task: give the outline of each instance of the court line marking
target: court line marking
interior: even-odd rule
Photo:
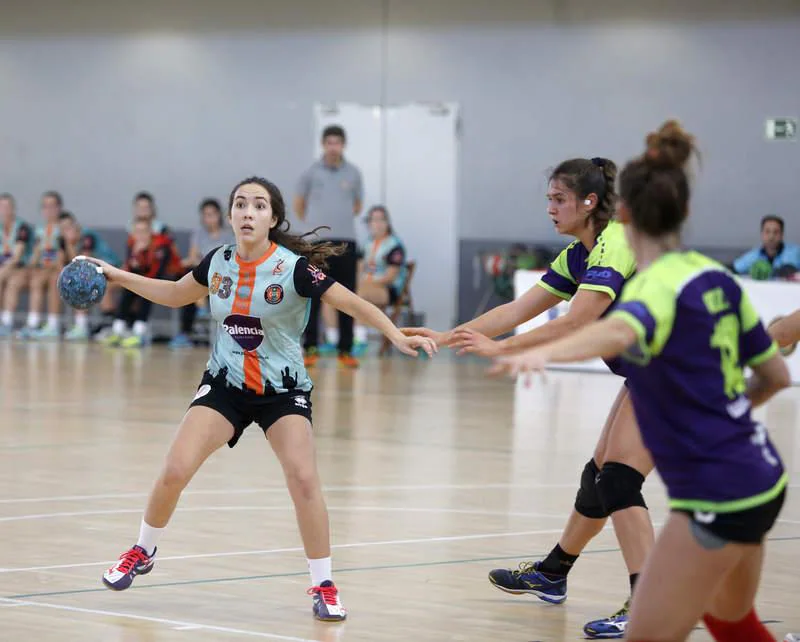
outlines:
[[[403,491],[458,490],[532,489],[571,488],[575,486],[574,482],[568,483],[522,483],[518,484],[502,483],[470,484],[393,485],[386,486],[374,485],[331,486],[323,487],[323,492],[328,493],[338,492]],[[121,499],[147,498],[149,493],[115,493],[113,494],[76,495],[32,497],[26,498],[8,498],[0,499],[0,505],[13,504]],[[285,486],[275,486],[273,487],[225,489],[189,490],[184,491],[181,496],[189,496],[273,493],[288,493]],[[800,482],[787,485],[791,488],[800,488]]]
[[[10,606],[24,606],[46,608],[69,612],[129,619],[156,623],[174,627],[180,627],[186,629],[205,630],[228,634],[232,634],[291,642],[317,642],[309,639],[228,627],[154,617],[122,612],[77,607],[41,602],[29,601],[0,597],[0,601]]]
[[[530,558],[530,553],[516,555],[483,557],[398,564],[388,564],[358,567],[338,568],[335,573],[347,573],[382,570],[410,569],[506,560]],[[196,579],[152,584],[143,584],[135,585],[127,590],[140,590],[181,586],[202,585],[231,582],[260,580],[307,576],[307,571],[289,572],[247,576]],[[107,588],[93,588],[89,589],[76,589],[63,591],[13,595],[5,599],[14,600],[41,597],[48,597],[107,592]],[[622,551],[619,547],[585,550],[580,554],[587,555],[611,553]],[[772,542],[791,541],[800,540],[800,536],[779,536],[768,539]]]
[[[373,542],[359,542],[343,544],[332,544],[331,549],[342,549],[442,542],[461,541],[560,533],[563,529],[545,529],[529,531],[494,533],[484,533],[464,535],[377,541]],[[302,546],[271,549],[194,554],[164,557],[157,557],[158,562],[170,561],[228,557],[285,553],[304,552]],[[24,572],[32,572],[65,569],[104,566],[114,564],[116,560],[108,561],[20,568],[6,568],[0,569],[1,574]]]
[[[522,512],[494,511],[479,509],[463,509],[428,507],[347,506],[327,506],[328,511],[342,511],[365,512],[369,511],[384,512],[432,513],[492,516],[529,517],[559,519],[565,519],[563,514],[549,514],[533,512]],[[107,509],[103,510],[45,513],[0,517],[0,523],[72,517],[79,517],[139,513],[143,512],[141,508],[134,509]],[[214,506],[182,507],[181,512],[188,513],[192,512],[229,511],[294,511],[294,507],[290,504],[278,506],[266,506],[262,505],[248,506]]]
[[[335,486],[323,487],[323,492],[343,492],[356,491],[360,492],[379,491],[472,490],[490,489],[531,488],[547,489],[552,488],[570,488],[575,486],[574,482],[559,484],[544,483],[518,484],[498,483],[476,484],[452,484],[371,486],[367,485],[363,486]],[[43,497],[0,499],[0,504],[37,503],[114,499],[147,498],[149,493],[121,493],[114,494],[79,495],[63,496],[47,496]],[[181,496],[200,495],[256,494],[261,493],[289,493],[284,485],[272,487],[231,489],[185,490]]]

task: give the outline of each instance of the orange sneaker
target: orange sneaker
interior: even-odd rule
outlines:
[[[310,348],[305,351],[304,358],[304,366],[307,368],[314,367],[317,363],[319,359],[317,348]]]
[[[338,363],[340,367],[351,369],[355,369],[360,366],[360,362],[356,358],[349,354],[340,354],[338,357]]]

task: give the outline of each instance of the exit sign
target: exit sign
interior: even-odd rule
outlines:
[[[798,133],[798,124],[797,119],[785,118],[777,118],[766,120],[766,138],[769,140],[787,140],[796,141]]]

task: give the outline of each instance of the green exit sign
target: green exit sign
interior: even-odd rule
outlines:
[[[766,138],[769,140],[787,140],[796,141],[798,133],[798,124],[797,119],[785,118],[777,118],[766,120]]]

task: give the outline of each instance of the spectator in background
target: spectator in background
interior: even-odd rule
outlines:
[[[311,229],[321,226],[330,226],[330,231],[324,235],[326,241],[344,244],[346,248],[344,254],[330,258],[327,273],[335,280],[352,291],[356,289],[357,254],[356,247],[355,218],[361,211],[363,195],[362,179],[359,169],[344,158],[346,135],[342,127],[334,125],[325,128],[322,137],[323,156],[310,167],[300,178],[294,202],[296,216]],[[338,358],[340,365],[353,368],[358,366],[358,361],[352,356],[353,338],[353,318],[340,312],[338,316],[339,322]],[[320,301],[312,299],[309,320],[305,337],[305,366],[310,367],[315,365],[318,359]]]
[[[59,315],[60,309],[60,298],[57,285],[57,280],[65,259],[61,245],[59,219],[63,206],[63,200],[60,194],[54,190],[43,193],[41,200],[41,212],[45,222],[35,228],[35,243],[29,267],[29,308],[27,326],[20,331],[20,336],[36,339],[56,339],[60,337]],[[41,313],[47,291],[47,320],[45,326],[40,328]]]
[[[734,271],[738,274],[747,275],[755,279],[763,280],[771,278],[789,276],[800,269],[800,246],[784,243],[784,221],[781,217],[774,215],[767,215],[761,219],[761,236],[762,246],[751,250],[735,260],[733,264]]]
[[[154,197],[148,191],[141,191],[134,196],[133,205],[133,216],[129,231],[132,232],[133,226],[137,221],[145,221],[150,222],[153,234],[160,234],[171,235],[169,228],[161,221],[157,219],[157,212]]]
[[[2,294],[3,310],[0,316],[0,336],[10,336],[13,331],[13,316],[19,301],[19,293],[27,281],[27,265],[31,257],[34,241],[34,234],[30,225],[17,218],[14,198],[9,193],[2,193],[0,197],[0,294]]]
[[[191,238],[188,257],[182,261],[183,268],[188,271],[197,266],[208,253],[224,244],[234,244],[235,240],[232,231],[225,226],[225,220],[218,200],[211,198],[203,200],[200,206],[201,224],[194,231]],[[168,346],[172,348],[192,347],[191,335],[198,308],[197,304],[193,303],[181,309],[181,326],[180,333],[173,338]]]
[[[169,227],[157,218],[157,211],[154,198],[149,192],[143,191],[135,195],[133,203],[133,218],[128,239],[129,250],[134,240],[132,230],[134,225],[140,221],[149,223],[153,234],[157,239],[158,243],[165,243],[170,245],[171,262],[167,267],[165,275],[170,278],[180,278],[184,272],[179,252],[177,248],[173,234]]]
[[[132,241],[129,245],[127,259],[123,268],[127,271],[153,278],[167,278],[170,264],[174,261],[171,241],[164,234],[154,234],[149,220],[140,219],[133,224]],[[108,345],[129,348],[138,348],[143,345],[148,332],[148,321],[152,305],[150,301],[128,290],[123,290],[117,314],[112,325],[111,334],[102,340]],[[132,326],[132,333],[128,332],[128,326]]]
[[[80,255],[96,257],[109,263],[116,267],[121,265],[121,260],[101,236],[94,230],[82,228],[73,214],[69,212],[63,212],[59,217],[60,235],[60,246],[66,263]],[[74,314],[74,326],[64,334],[64,338],[69,341],[86,341],[90,336],[87,311],[76,310]],[[113,320],[114,314],[114,294],[120,287],[114,283],[109,281],[104,296],[100,304],[101,311]]]
[[[358,295],[382,309],[397,302],[403,290],[407,276],[406,255],[402,242],[395,236],[386,207],[381,205],[371,207],[367,215],[367,223],[369,230],[369,246],[361,249],[359,253],[358,288]],[[355,328],[355,339],[357,343],[366,343],[367,336],[366,327],[359,324]]]

